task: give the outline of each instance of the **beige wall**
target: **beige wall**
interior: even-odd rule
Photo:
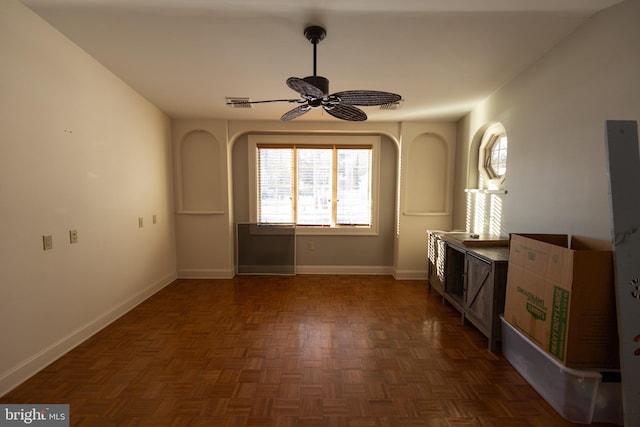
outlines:
[[[425,229],[450,227],[452,218],[453,162],[455,150],[456,130],[454,123],[418,123],[366,122],[362,123],[297,121],[285,123],[266,121],[223,121],[175,120],[173,124],[176,169],[177,229],[178,274],[182,277],[231,277],[234,273],[234,226],[237,221],[248,221],[247,167],[246,136],[252,133],[272,133],[375,134],[383,136],[381,186],[380,231],[377,237],[316,236],[298,236],[297,266],[300,272],[313,273],[346,273],[393,274],[399,278],[415,279],[426,277],[426,244]],[[186,156],[181,155],[185,140],[204,133],[209,136],[196,136],[210,141],[224,151],[220,158],[225,158],[227,163],[211,160],[224,175],[224,183],[217,189],[211,187],[211,193],[224,192],[212,198],[228,203],[215,212],[181,212],[179,207],[184,178],[188,168],[197,168],[196,162],[192,165],[185,163]],[[421,199],[419,203],[406,202],[412,196]],[[308,251],[307,242],[313,240],[314,251]],[[437,200],[431,206],[428,200]]]
[[[176,244],[178,272],[179,277],[188,278],[233,278],[232,211],[229,195],[230,180],[228,174],[229,144],[227,140],[227,122],[222,120],[173,120],[174,171],[176,224]],[[199,141],[212,147],[207,156],[211,171],[215,171],[215,176],[190,184],[184,177],[197,168],[189,162],[189,157],[184,155],[184,146],[194,141]],[[192,184],[197,184],[196,194],[190,203],[186,203],[188,191]],[[198,203],[199,198],[212,199],[211,203]]]
[[[640,120],[640,58],[638,54],[640,1],[628,0],[594,16],[555,48],[472,111],[458,124],[458,150],[456,162],[455,211],[454,226],[464,228],[465,196],[463,190],[475,165],[470,159],[474,141],[485,124],[495,121],[502,122],[506,128],[509,144],[506,186],[508,193],[503,198],[504,227],[507,232],[567,233],[610,240],[610,220],[605,142],[605,119]]]
[[[315,273],[330,272],[335,273],[345,269],[363,269],[368,272],[377,272],[387,274],[392,273],[395,214],[394,206],[396,198],[396,172],[398,160],[397,153],[397,144],[387,136],[382,136],[380,147],[380,181],[378,205],[378,234],[374,236],[347,236],[297,235],[296,259],[297,272],[311,272]],[[248,160],[248,134],[238,138],[233,146],[232,157],[233,166],[234,216],[236,222],[250,222],[249,201]],[[303,133],[295,135],[309,135]],[[313,249],[309,249],[309,243]]]
[[[451,230],[453,211],[453,170],[456,147],[456,123],[438,123],[404,122],[402,126],[401,162],[398,234],[396,240],[394,267],[398,278],[426,277],[427,260],[426,241],[426,231],[434,229],[439,230]],[[432,202],[414,202],[415,198]]]
[[[172,190],[170,121],[165,115],[16,0],[3,0],[0,4],[0,172],[0,371],[0,395],[52,361],[174,279],[176,275]],[[53,235],[53,249],[43,251],[42,235]],[[71,229],[78,230],[79,242],[73,245],[68,242]],[[144,218],[144,228],[138,228],[138,217]],[[152,224],[152,215],[157,217],[157,224]]]

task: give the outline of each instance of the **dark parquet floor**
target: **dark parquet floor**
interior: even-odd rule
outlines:
[[[484,426],[535,427],[570,426],[532,389],[501,355],[488,352],[486,339],[470,325],[461,325],[459,314],[434,294],[427,294],[425,281],[399,281],[383,276],[240,276],[230,280],[180,280],[176,281],[0,399],[0,403],[70,403],[71,426],[163,426],[288,427]]]

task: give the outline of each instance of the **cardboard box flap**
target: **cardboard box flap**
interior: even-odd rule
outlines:
[[[512,233],[511,238],[515,236],[521,236],[529,239],[567,248],[569,247],[569,236],[565,234],[541,234],[529,233],[525,234],[521,233],[513,234]]]
[[[591,238],[580,236],[572,236],[570,246],[571,249],[580,251],[582,250],[597,251],[612,252],[612,245],[610,241],[606,240]]]

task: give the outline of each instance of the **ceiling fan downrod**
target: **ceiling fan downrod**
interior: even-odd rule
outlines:
[[[310,26],[304,29],[304,34],[308,41],[310,41],[313,45],[313,75],[304,78],[303,80],[319,89],[324,94],[325,98],[329,92],[329,81],[324,77],[317,75],[317,44],[324,39],[326,35],[326,31],[323,27],[317,26]]]
[[[326,31],[323,27],[317,26],[310,26],[304,29],[304,33],[305,37],[313,44],[313,76],[315,77],[317,74],[317,66],[316,68],[317,60],[317,44],[324,39],[326,35]]]

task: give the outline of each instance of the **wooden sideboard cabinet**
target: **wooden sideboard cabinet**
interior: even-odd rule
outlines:
[[[487,337],[489,350],[493,352],[497,351],[501,328],[499,315],[504,311],[504,307],[508,260],[508,241],[494,236],[479,236],[468,241],[468,233],[450,233],[435,231],[428,231],[428,290],[434,289],[461,314],[462,322],[468,321]]]

